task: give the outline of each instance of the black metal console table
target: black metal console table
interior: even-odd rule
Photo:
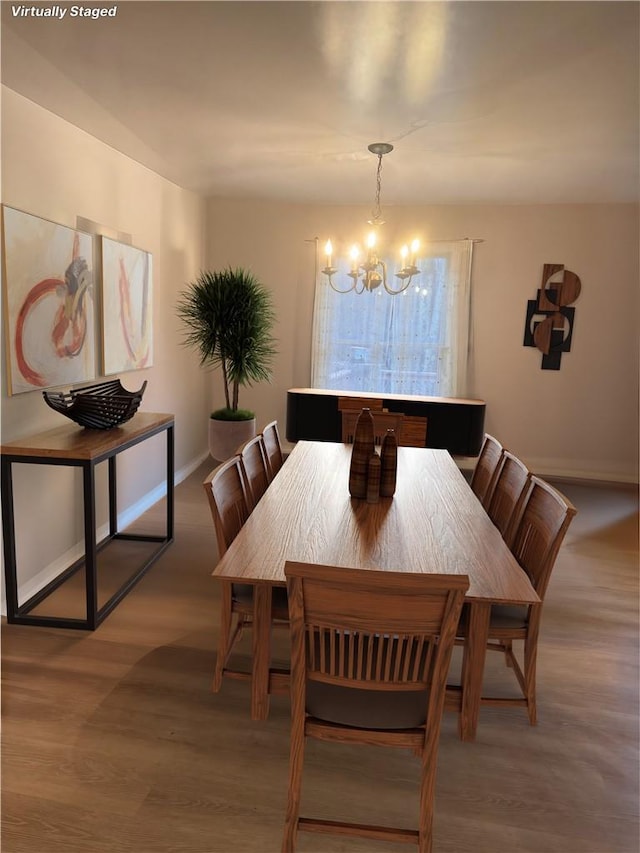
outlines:
[[[89,430],[70,424],[2,445],[0,478],[8,623],[94,630],[116,606],[173,540],[174,510],[174,416],[169,414],[137,413],[131,420],[120,426],[109,430]],[[85,556],[66,569],[42,589],[19,606],[18,599],[12,465],[22,463],[81,467],[83,475],[84,534]],[[162,432],[166,432],[166,534],[159,536],[119,533],[117,526],[116,456],[121,452]],[[98,608],[97,567],[97,552],[113,539],[125,539],[157,543],[157,547],[102,607]],[[39,615],[29,613],[84,564],[86,581],[86,619]],[[97,542],[96,525],[95,468],[106,459],[108,463],[109,512],[109,533],[101,542]]]

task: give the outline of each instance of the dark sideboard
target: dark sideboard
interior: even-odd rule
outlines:
[[[486,402],[475,399],[411,396],[304,388],[293,388],[287,392],[287,406],[286,439],[291,442],[302,440],[341,441],[341,411],[339,405],[341,398],[360,401],[362,407],[367,406],[367,400],[382,401],[383,408],[391,412],[401,412],[408,416],[427,419],[426,446],[447,449],[452,455],[469,456],[478,456],[483,439]]]

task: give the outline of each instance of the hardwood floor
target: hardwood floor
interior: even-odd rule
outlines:
[[[2,853],[278,853],[282,835],[287,777],[288,697],[273,697],[268,721],[250,722],[248,684],[226,680],[219,695],[210,693],[218,615],[216,582],[210,576],[216,561],[215,537],[201,482],[209,468],[205,465],[176,489],[176,541],[95,633],[2,625]],[[561,485],[579,511],[560,554],[548,591],[539,648],[538,727],[529,727],[525,710],[483,707],[476,743],[458,741],[455,716],[445,715],[440,746],[435,815],[435,850],[441,853],[635,853],[638,848],[638,509],[635,489]],[[305,763],[303,809],[329,818],[370,821],[415,825],[419,772],[415,757],[407,752],[311,742]],[[367,853],[408,850],[405,846],[302,834],[299,853]],[[485,682],[492,692],[512,690],[512,677],[499,654],[489,654]],[[160,505],[135,525],[147,531],[162,523]],[[103,556],[101,575],[117,570],[122,556],[114,551]],[[64,610],[79,589],[60,592],[47,607]],[[275,632],[276,653],[285,661],[289,636]],[[238,656],[249,654],[250,633],[241,641]]]

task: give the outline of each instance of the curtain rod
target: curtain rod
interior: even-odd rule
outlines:
[[[461,242],[468,241],[474,244],[486,242],[484,238],[478,238],[462,237],[464,238],[438,239],[426,240],[421,242],[427,243],[444,242]],[[305,242],[312,243],[318,243],[320,238],[317,237],[309,239],[305,239]]]
[[[463,238],[457,238],[446,240],[442,239],[436,240],[426,240],[425,243],[434,242],[461,242],[468,241],[474,243],[481,243],[485,242],[485,238],[475,238],[465,237]]]

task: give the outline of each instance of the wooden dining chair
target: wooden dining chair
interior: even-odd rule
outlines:
[[[262,435],[257,435],[247,441],[239,447],[237,452],[240,457],[241,465],[249,490],[250,511],[255,507],[266,490],[270,481],[270,474],[264,442]]]
[[[469,583],[466,575],[435,575],[366,570],[288,562],[285,566],[289,595],[291,627],[291,735],[288,798],[282,852],[295,851],[298,830],[415,843],[421,853],[432,851],[432,826],[438,743],[450,658],[463,599]],[[414,750],[422,764],[417,830],[303,817],[299,815],[305,739],[309,737],[342,743],[387,746]]]
[[[528,576],[541,602],[530,606],[492,605],[487,649],[502,652],[508,667],[512,668],[522,692],[522,697],[507,698],[482,696],[481,705],[526,707],[531,726],[537,723],[536,695],[536,673],[537,647],[543,603],[552,570],[561,545],[568,528],[577,511],[565,497],[540,478],[531,476],[523,509],[510,549]],[[524,669],[520,665],[514,654],[512,643],[519,640],[524,641]],[[465,608],[458,633],[464,637],[467,627],[467,612]]]
[[[507,451],[503,451],[499,464],[491,498],[486,511],[494,524],[500,531],[506,543],[510,547],[525,499],[529,480],[531,475],[526,465],[514,455]]]
[[[208,500],[215,528],[219,559],[226,552],[248,518],[251,505],[240,456],[235,456],[218,466],[208,475],[203,484]],[[229,669],[226,665],[234,645],[241,637],[244,627],[252,622],[253,608],[253,584],[235,584],[220,577],[221,610],[218,649],[212,690],[217,693],[221,688],[223,675],[249,680],[251,674]],[[276,587],[273,593],[272,620],[288,621],[286,590]],[[233,622],[234,613],[237,617],[234,629]]]
[[[486,432],[481,449],[471,480],[471,488],[486,510],[487,509],[493,493],[499,465],[504,449],[501,443]]]
[[[282,466],[284,459],[280,437],[276,419],[266,425],[263,430],[262,434],[266,451],[270,475],[271,480],[276,475]]]
[[[376,410],[371,410],[374,428],[374,445],[380,445],[386,434],[388,429],[394,429],[398,444],[402,445],[402,428],[405,415],[402,413],[388,412]],[[354,440],[357,421],[361,413],[361,410],[343,410],[341,414],[342,416],[342,442],[352,444]]]

